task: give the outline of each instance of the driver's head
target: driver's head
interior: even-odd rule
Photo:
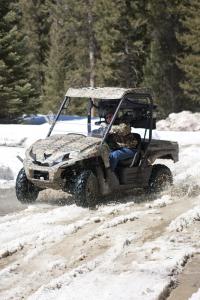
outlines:
[[[110,123],[113,117],[113,113],[109,112],[105,115],[105,121],[107,124],[111,124]]]

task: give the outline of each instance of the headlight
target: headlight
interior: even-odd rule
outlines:
[[[53,161],[52,166],[56,164],[60,163],[64,161],[67,161],[69,158],[69,153],[68,153],[64,155],[60,157],[59,157]]]

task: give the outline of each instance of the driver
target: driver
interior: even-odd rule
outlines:
[[[122,123],[118,125],[113,125],[110,131],[107,139],[107,143],[111,150],[109,157],[111,169],[114,172],[116,168],[119,161],[124,159],[133,158],[136,152],[137,152],[136,148],[138,144],[138,141],[133,137],[131,133],[131,129],[130,125],[123,123]],[[105,117],[106,124],[109,125],[113,117],[113,113],[109,112],[108,112]]]

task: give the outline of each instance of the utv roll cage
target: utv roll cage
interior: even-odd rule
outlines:
[[[135,88],[131,89],[117,88],[83,88],[77,89],[73,88],[69,88],[66,94],[58,112],[49,130],[47,137],[50,136],[56,123],[57,122],[62,111],[67,109],[71,98],[88,98],[87,119],[87,131],[89,136],[91,134],[91,130],[92,110],[94,106],[98,110],[100,119],[100,121],[95,123],[100,125],[102,121],[102,117],[105,117],[105,111],[113,111],[113,117],[104,134],[102,138],[101,145],[106,141],[108,135],[113,124],[116,124],[116,122],[123,122],[128,123],[131,127],[138,128],[144,128],[145,130],[143,141],[145,141],[146,147],[144,154],[144,158],[147,151],[149,145],[152,139],[152,130],[156,128],[156,116],[155,114],[156,106],[153,102],[153,99],[151,90],[146,88]],[[118,118],[117,117],[119,111],[123,112],[122,113],[122,117]],[[98,105],[94,104],[94,100],[98,100]],[[147,139],[147,130],[149,134]]]

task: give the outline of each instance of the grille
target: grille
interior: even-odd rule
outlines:
[[[35,170],[33,173],[33,175],[34,179],[45,180],[49,180],[49,173],[45,171],[41,171]]]

